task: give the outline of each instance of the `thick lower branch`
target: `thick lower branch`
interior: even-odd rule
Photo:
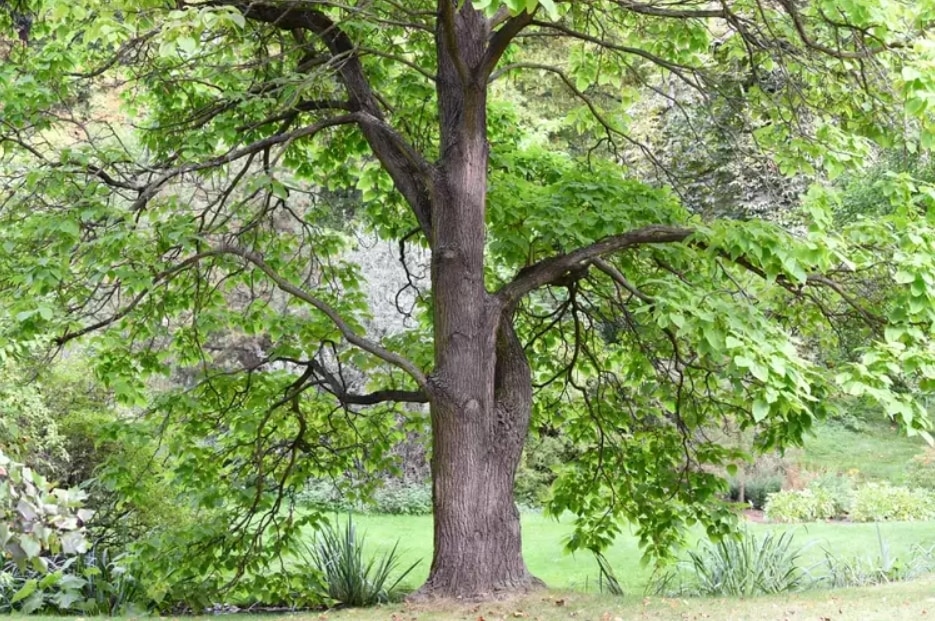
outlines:
[[[524,296],[534,290],[560,279],[566,273],[586,266],[593,260],[630,247],[650,244],[682,242],[694,233],[694,229],[661,225],[652,225],[605,238],[589,246],[561,255],[549,258],[521,270],[511,282],[503,286],[496,294],[501,303],[506,307],[512,306]]]

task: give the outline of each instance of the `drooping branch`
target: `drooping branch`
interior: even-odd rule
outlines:
[[[348,342],[366,352],[404,371],[414,379],[421,390],[431,395],[431,387],[427,377],[412,361],[397,353],[388,350],[377,343],[359,335],[335,309],[325,302],[291,283],[270,266],[260,254],[231,244],[222,244],[215,247],[212,252],[217,255],[228,254],[240,257],[256,267],[262,272],[281,290],[319,310],[335,325]]]
[[[593,260],[627,248],[649,244],[683,242],[694,233],[694,229],[662,225],[650,225],[621,234],[607,237],[581,249],[546,259],[521,270],[511,282],[503,286],[495,295],[506,306],[510,306],[532,291],[555,281],[571,271],[586,267]]]
[[[153,276],[152,285],[139,292],[124,306],[112,314],[84,327],[66,332],[55,338],[53,342],[56,346],[61,347],[69,342],[91,333],[107,327],[119,321],[131,313],[158,286],[177,274],[207,258],[216,255],[211,251],[206,251],[191,256],[164,271]]]
[[[691,73],[698,72],[701,68],[682,64],[668,60],[646,50],[640,48],[618,44],[568,27],[557,23],[532,20],[531,24],[547,31],[551,30],[573,39],[577,39],[610,51],[631,56],[642,58],[668,71],[693,88],[699,91],[704,91],[702,84],[691,76]]]

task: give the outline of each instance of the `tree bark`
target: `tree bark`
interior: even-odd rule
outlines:
[[[480,72],[489,33],[486,19],[467,2],[440,0],[436,42],[439,60],[437,81],[441,134],[441,146],[432,207],[432,280],[434,307],[435,371],[432,378],[431,414],[433,435],[432,462],[434,521],[434,555],[430,575],[420,592],[422,596],[475,597],[526,589],[540,583],[530,575],[522,559],[519,514],[513,498],[513,482],[527,432],[532,401],[530,368],[512,326],[512,311],[484,289],[485,212],[487,187],[486,80]]]

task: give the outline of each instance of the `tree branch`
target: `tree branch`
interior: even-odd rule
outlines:
[[[614,0],[614,4],[629,11],[650,16],[684,19],[724,18],[728,15],[725,9],[687,9],[665,8],[654,3],[640,3],[621,0]]]
[[[325,119],[314,124],[300,128],[291,132],[276,134],[260,140],[238,149],[234,149],[223,155],[201,163],[183,165],[166,172],[151,183],[147,184],[131,207],[132,211],[138,211],[144,208],[146,204],[166,183],[183,174],[214,168],[233,162],[241,158],[264,150],[276,145],[291,142],[301,138],[313,136],[327,128],[341,125],[361,123],[363,118],[361,113],[353,113]]]
[[[492,36],[480,67],[480,79],[486,81],[513,40],[524,28],[533,22],[533,13],[525,12],[510,18]]]
[[[380,390],[364,394],[356,394],[348,392],[345,385],[317,359],[301,360],[285,357],[277,358],[277,360],[308,367],[306,371],[297,381],[296,386],[312,384],[308,381],[317,375],[327,386],[327,392],[335,396],[342,405],[373,405],[386,402],[409,403],[429,403],[429,396],[423,391],[411,391],[395,389]]]
[[[524,296],[534,290],[557,280],[570,271],[588,266],[591,261],[617,251],[636,246],[650,244],[680,242],[685,240],[694,233],[693,229],[662,225],[651,225],[621,234],[608,237],[583,248],[571,252],[546,259],[521,270],[511,282],[502,287],[495,295],[506,308],[513,305]]]
[[[307,303],[327,316],[348,342],[378,358],[404,371],[414,379],[421,390],[431,395],[431,388],[428,378],[412,361],[373,342],[358,334],[333,307],[294,285],[285,279],[265,261],[261,255],[246,249],[229,244],[222,244],[213,249],[213,254],[229,254],[238,256],[255,266],[276,284],[279,289]]]
[[[884,43],[876,48],[866,48],[860,51],[852,52],[833,49],[814,40],[807,31],[801,15],[791,0],[777,0],[779,4],[789,16],[799,37],[806,47],[835,58],[842,59],[866,59],[896,48],[905,47],[905,42]]]
[[[336,70],[348,94],[363,134],[374,154],[394,181],[396,187],[409,204],[427,239],[431,239],[431,199],[433,182],[432,167],[417,150],[386,122],[382,110],[365,73],[358,54],[358,49],[344,30],[333,20],[312,3],[289,3],[285,5],[251,0],[210,0],[209,5],[234,7],[246,18],[267,24],[283,30],[311,32],[324,43],[332,57],[341,59]]]

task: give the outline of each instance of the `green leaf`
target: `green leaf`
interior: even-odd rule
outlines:
[[[770,412],[770,406],[764,399],[756,398],[753,403],[751,413],[755,422],[759,423],[766,419]]]
[[[20,602],[30,596],[38,590],[38,579],[28,579],[23,585],[13,596],[10,601],[13,604]]]

